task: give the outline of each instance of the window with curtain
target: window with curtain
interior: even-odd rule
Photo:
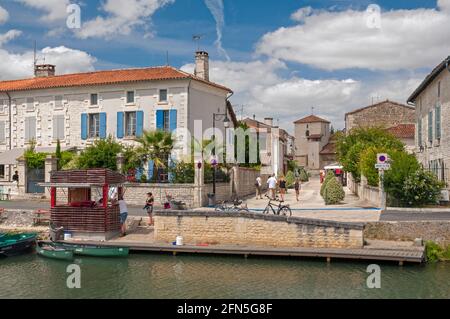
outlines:
[[[94,114],[89,114],[89,128],[88,137],[91,138],[96,138],[100,137],[100,114],[96,113]]]
[[[128,137],[134,137],[136,136],[137,128],[137,116],[136,112],[126,112],[125,115],[125,135]]]

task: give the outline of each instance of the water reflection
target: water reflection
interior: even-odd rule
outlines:
[[[196,298],[393,298],[450,298],[450,264],[441,264],[422,266],[409,266],[402,268],[392,264],[381,265],[382,271],[382,289],[369,290],[366,285],[368,274],[366,270],[369,263],[352,263],[334,262],[330,265],[323,261],[316,261],[293,259],[249,259],[229,257],[174,256],[164,255],[133,255],[126,259],[79,258],[74,262],[82,268],[82,289],[69,290],[66,286],[67,275],[66,270],[68,263],[44,259],[31,255],[0,260],[0,298]]]

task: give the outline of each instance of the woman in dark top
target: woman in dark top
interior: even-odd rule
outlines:
[[[153,218],[154,201],[154,197],[152,193],[148,193],[147,196],[146,205],[143,209],[147,211],[149,218],[149,226],[153,226],[154,225]]]
[[[284,177],[281,177],[279,184],[280,192],[281,201],[284,202],[285,198],[286,191],[287,189],[286,185],[286,181]]]

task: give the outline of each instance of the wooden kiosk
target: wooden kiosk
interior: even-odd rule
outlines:
[[[119,207],[115,199],[124,194],[123,184],[125,183],[125,176],[108,169],[92,169],[90,170],[80,170],[58,171],[51,172],[50,183],[44,183],[43,186],[50,188],[51,206],[51,222],[56,227],[63,227],[65,232],[71,233],[73,239],[88,240],[108,240],[117,236],[120,234],[120,212]]]

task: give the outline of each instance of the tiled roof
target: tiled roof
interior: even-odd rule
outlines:
[[[370,108],[374,108],[380,106],[384,104],[388,104],[392,105],[406,108],[411,110],[414,111],[415,109],[414,107],[403,104],[388,100],[382,102],[368,106],[354,110],[354,111],[347,113],[345,117],[346,117],[349,115],[355,114]]]
[[[302,124],[319,123],[330,123],[330,122],[326,120],[321,118],[314,115],[310,115],[310,116],[303,118],[293,123],[296,124]]]
[[[328,143],[323,149],[320,153],[320,155],[333,155],[337,153],[336,150],[336,143]]]
[[[32,78],[19,80],[5,81],[0,81],[0,92],[5,92],[35,90],[42,89],[86,86],[124,83],[148,81],[191,79],[225,90],[231,93],[232,90],[223,86],[202,79],[190,74],[169,66],[160,67],[131,69],[113,70],[71,74],[55,76]]]
[[[389,132],[398,138],[411,138],[411,139],[415,138],[415,124],[402,124],[395,126],[388,129],[386,130]]]

